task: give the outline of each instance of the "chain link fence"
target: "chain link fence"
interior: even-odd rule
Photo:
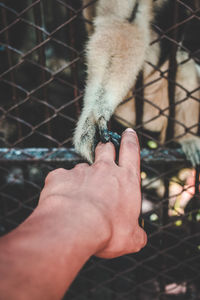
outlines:
[[[46,174],[57,167],[71,168],[82,160],[72,148],[72,135],[81,110],[85,79],[84,49],[87,38],[86,24],[91,24],[82,13],[85,8],[80,0],[5,0],[0,2],[0,89],[1,93],[0,108],[0,235],[5,234],[22,222],[32,211],[36,205]],[[101,299],[131,300],[184,299],[191,300],[200,299],[200,222],[199,167],[192,167],[177,143],[173,143],[173,124],[176,120],[174,96],[176,83],[177,49],[181,46],[188,54],[187,58],[180,63],[184,64],[193,59],[198,70],[200,63],[200,0],[182,1],[174,0],[174,9],[169,17],[173,19],[173,25],[164,29],[152,24],[155,30],[159,33],[159,37],[152,42],[152,46],[162,40],[169,43],[169,69],[167,73],[156,66],[151,66],[159,72],[159,77],[168,80],[170,105],[167,116],[169,120],[167,138],[163,146],[159,143],[158,134],[144,130],[142,119],[143,106],[145,102],[154,105],[144,97],[145,84],[141,75],[133,92],[136,102],[137,117],[136,128],[140,137],[142,148],[141,152],[142,168],[141,172],[143,197],[142,216],[149,239],[148,244],[140,253],[111,260],[93,258],[88,262],[72,285],[64,299]],[[190,97],[199,102],[199,98],[194,95],[199,89],[191,92],[183,87],[186,96],[179,101],[186,101]],[[110,128],[120,134],[124,128],[113,118],[110,123]],[[180,41],[177,37],[180,27],[185,37]],[[180,20],[178,13],[180,7],[186,12]],[[161,107],[157,106],[160,116],[166,113]],[[185,126],[185,134],[192,129]],[[91,6],[95,1],[87,2]],[[131,95],[124,102],[130,101]]]

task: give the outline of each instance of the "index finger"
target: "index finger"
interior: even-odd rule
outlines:
[[[140,148],[138,138],[136,133],[133,129],[129,128],[125,130],[122,136],[121,145],[120,143],[119,160],[119,165],[120,167],[124,167],[131,170],[132,171],[136,169],[138,170],[138,174],[139,173],[140,167]]]

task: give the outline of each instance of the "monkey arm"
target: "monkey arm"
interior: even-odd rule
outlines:
[[[146,0],[137,1],[127,0],[122,3],[119,1],[110,1],[100,0],[97,9],[97,15],[94,21],[95,29],[89,40],[86,51],[87,61],[87,69],[88,75],[86,85],[83,110],[74,135],[74,144],[77,151],[91,163],[93,160],[93,156],[96,132],[99,132],[102,140],[109,141],[109,135],[107,129],[107,123],[110,119],[116,108],[134,85],[137,76],[143,65],[147,48],[149,44],[150,32],[149,25],[151,2]],[[133,19],[129,19],[135,10],[135,15]]]
[[[198,85],[199,87],[198,79],[195,68],[195,64],[193,60],[190,60],[179,66],[177,74],[177,80],[176,80],[178,84],[176,88],[176,109],[175,114],[176,118],[174,128],[175,139],[181,144],[182,148],[185,153],[188,160],[190,160],[193,166],[200,164],[200,137],[198,136],[199,116],[200,111],[199,92]],[[185,54],[181,52],[178,52],[178,61],[185,58],[184,56]],[[188,95],[186,91],[190,92]]]
[[[180,143],[185,154],[188,160],[190,160],[193,166],[198,165],[200,164],[200,138],[198,135],[198,126],[199,122],[198,118],[200,109],[200,105],[197,100],[195,100],[196,97],[194,92],[193,98],[189,98],[182,103],[181,105],[177,105],[176,110],[175,133],[175,139]]]

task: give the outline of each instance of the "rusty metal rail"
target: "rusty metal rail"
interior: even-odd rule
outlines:
[[[0,161],[13,162],[40,162],[38,161],[47,162],[69,162],[78,163],[84,160],[75,152],[73,148],[24,148],[9,149],[7,148],[0,148]],[[158,163],[162,162],[163,164],[171,162],[177,163],[188,162],[182,150],[183,149],[176,149],[162,148],[157,150],[143,149],[141,151],[141,160],[147,163]]]

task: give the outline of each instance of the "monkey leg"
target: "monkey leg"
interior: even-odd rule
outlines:
[[[192,165],[195,166],[200,164],[200,137],[198,136],[199,116],[200,109],[199,94],[198,86],[199,86],[197,75],[195,68],[195,64],[193,60],[189,60],[189,61],[179,66],[177,74],[177,83],[179,84],[176,89],[176,111],[175,132],[175,139],[180,143],[185,154],[188,160],[191,161]],[[179,52],[178,63],[182,57],[183,61],[185,58],[185,53]]]
[[[95,29],[89,40],[86,51],[87,57],[87,69],[88,75],[86,85],[83,110],[74,135],[74,143],[76,151],[91,162],[93,161],[96,138],[98,134],[101,141],[105,142],[112,141],[115,145],[119,144],[119,136],[108,131],[107,124],[114,112],[116,108],[123,100],[133,86],[137,76],[143,65],[149,44],[150,34],[150,18],[151,0],[130,1],[128,0],[122,2],[99,0],[97,8],[97,17],[94,19]]]

